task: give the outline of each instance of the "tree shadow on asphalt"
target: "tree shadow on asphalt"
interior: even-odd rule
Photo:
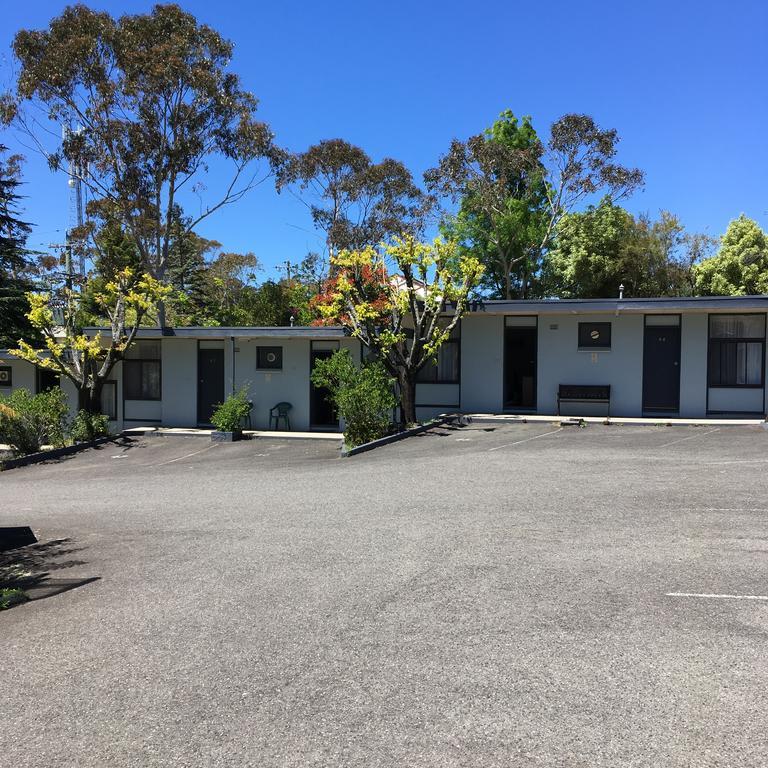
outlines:
[[[496,430],[496,427],[474,427],[470,425],[458,423],[441,425],[429,430],[427,430],[416,435],[413,437],[443,437],[450,436],[452,433],[472,431],[492,432]]]
[[[51,573],[86,564],[87,561],[71,556],[83,551],[84,547],[77,547],[70,537],[29,545],[5,551],[0,553],[0,588],[21,588],[30,600],[44,599],[95,581],[100,577],[68,578],[51,577]]]
[[[84,450],[91,450],[99,452],[110,449],[120,448],[124,453],[134,448],[141,447],[140,441],[135,438],[127,437],[117,437],[99,445],[89,446]],[[66,454],[62,456],[54,457],[37,462],[39,466],[55,465],[76,459],[82,455],[85,451],[79,451],[74,453]],[[1,461],[3,456],[0,456]]]

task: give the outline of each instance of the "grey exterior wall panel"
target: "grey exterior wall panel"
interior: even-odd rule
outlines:
[[[611,385],[611,413],[627,416],[640,416],[642,408],[642,380],[644,319],[642,315],[559,315],[539,315],[538,378],[537,395],[539,412],[554,414],[557,409],[557,394],[560,384]],[[578,345],[578,326],[579,322],[611,322],[611,350],[579,350]],[[571,404],[569,410],[579,407]],[[596,411],[604,414],[604,408]]]
[[[0,386],[0,396],[8,396],[16,389],[24,388],[34,393],[36,390],[36,371],[35,366],[28,362],[19,359],[9,355],[4,354],[0,359],[0,365],[11,368],[12,383],[11,387]]]
[[[683,418],[703,418],[706,413],[708,338],[708,317],[706,313],[684,314],[681,319],[681,354],[680,407],[679,416]]]
[[[553,414],[557,413],[557,392],[560,384],[611,385],[611,414],[615,416],[638,417],[643,415],[643,381],[644,313],[611,312],[577,313],[574,305],[568,313],[562,305],[557,311],[538,314],[537,414]],[[764,389],[732,388],[708,388],[708,306],[701,306],[704,311],[683,313],[681,319],[680,408],[678,413],[668,415],[686,418],[705,418],[709,413],[766,413]],[[465,412],[503,412],[504,362],[504,315],[479,312],[466,316],[462,322],[462,361],[461,409]],[[578,326],[579,322],[611,322],[611,350],[583,350],[578,348]],[[563,414],[586,415],[604,414],[604,407],[576,404],[563,406]],[[729,311],[735,312],[738,304],[729,301]],[[768,381],[768,359],[765,376]]]
[[[420,383],[416,385],[416,402],[418,407],[441,406],[456,409],[460,408],[460,400],[461,384]]]
[[[503,405],[504,370],[503,363],[504,316],[477,313],[466,316],[462,321],[461,338],[461,409],[466,412],[501,412]]]
[[[162,411],[161,418],[164,426],[175,427],[186,427],[195,426],[197,422],[197,343],[196,339],[166,338],[161,341],[162,379]]]

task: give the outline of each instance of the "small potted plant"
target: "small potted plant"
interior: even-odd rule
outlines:
[[[226,400],[217,406],[211,418],[211,422],[217,429],[211,433],[212,441],[221,442],[231,442],[243,439],[242,425],[243,419],[248,416],[251,406],[247,398],[247,388],[243,387],[238,391],[228,396]]]

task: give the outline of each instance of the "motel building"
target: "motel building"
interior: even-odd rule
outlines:
[[[421,370],[417,387],[418,416],[422,420],[441,413],[521,414],[702,419],[707,418],[764,418],[766,414],[766,323],[768,296],[516,301],[488,301],[474,305],[439,352],[437,363]],[[142,426],[207,427],[215,405],[245,385],[253,404],[250,426],[258,431],[270,428],[269,411],[279,402],[289,402],[292,431],[339,431],[340,424],[323,391],[312,387],[309,375],[315,362],[345,348],[359,362],[362,344],[339,327],[185,327],[164,330],[142,328],[123,362],[117,364],[103,392],[102,405],[114,431]],[[0,396],[22,386],[35,393],[59,383],[56,377],[0,350]],[[75,390],[67,380],[60,383],[75,406]]]

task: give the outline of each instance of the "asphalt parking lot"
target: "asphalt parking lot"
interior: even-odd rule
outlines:
[[[768,766],[768,589],[768,431],[760,427],[564,427],[540,423],[441,429],[349,459],[339,459],[336,443],[264,440],[215,446],[199,438],[151,438],[90,450],[69,459],[0,473],[0,525],[30,524],[43,542],[33,566],[57,578],[98,580],[0,614],[0,764],[16,766],[479,766],[611,766]]]

